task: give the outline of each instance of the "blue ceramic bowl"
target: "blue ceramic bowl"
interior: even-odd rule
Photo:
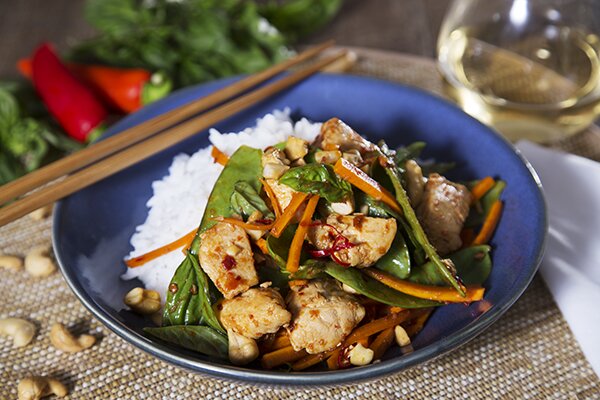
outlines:
[[[150,322],[122,308],[124,294],[142,283],[138,281],[123,281],[119,278],[126,268],[122,261],[130,250],[129,240],[136,226],[145,220],[147,213],[146,202],[151,196],[151,182],[164,176],[173,157],[180,152],[190,153],[209,144],[206,131],[176,146],[61,201],[55,209],[53,231],[54,249],[64,276],[75,294],[94,315],[114,332],[137,347],[170,363],[213,376],[249,382],[279,385],[326,385],[357,382],[390,374],[431,359],[458,347],[472,339],[493,323],[512,305],[528,286],[540,262],[546,230],[545,205],[539,181],[531,167],[507,141],[454,106],[421,91],[382,81],[352,76],[316,75],[291,89],[216,125],[221,131],[238,131],[255,123],[255,119],[275,109],[290,107],[294,116],[304,116],[314,121],[324,121],[334,116],[340,117],[360,133],[375,141],[383,138],[393,147],[419,140],[428,142],[423,157],[433,157],[439,161],[456,161],[458,165],[449,178],[465,180],[489,176],[501,177],[508,184],[503,196],[505,204],[503,216],[492,241],[494,269],[486,283],[485,300],[470,305],[456,304],[439,308],[413,342],[414,353],[401,356],[397,348],[391,349],[381,363],[339,371],[277,372],[238,367],[158,342],[143,335],[142,328]],[[199,98],[232,82],[231,79],[182,90],[124,119],[107,132],[108,136],[195,99]]]

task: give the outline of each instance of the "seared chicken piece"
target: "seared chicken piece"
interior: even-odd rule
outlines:
[[[417,207],[421,200],[423,195],[426,180],[423,176],[422,170],[415,160],[407,160],[405,164],[405,168],[406,172],[405,176],[407,185],[407,193],[409,197],[411,205],[413,208]]]
[[[332,279],[310,280],[306,286],[292,286],[287,297],[288,308],[292,314],[292,322],[287,328],[293,348],[297,351],[304,349],[310,354],[315,354],[333,349],[344,340],[365,315],[365,311],[362,305],[356,300],[354,296],[343,291],[340,284]]]
[[[462,244],[460,233],[468,215],[471,198],[470,192],[465,186],[451,182],[439,174],[431,174],[426,184],[421,202],[417,208],[417,216],[422,225],[424,230],[432,244],[442,256],[460,248]]]
[[[335,150],[339,150],[343,152],[347,152],[351,150],[358,150],[362,155],[373,151],[376,149],[375,145],[363,138],[350,127],[338,118],[331,118],[322,125],[320,133],[317,137],[314,142],[316,146],[328,151]]]
[[[204,232],[201,236],[201,242],[199,250],[199,257],[200,265],[226,299],[230,299],[238,294],[247,290],[258,283],[258,279],[254,264],[253,255],[247,235],[242,227],[221,222]]]
[[[310,226],[307,236],[309,242],[318,249],[323,250],[332,248],[338,234],[342,235],[356,246],[337,251],[333,254],[342,262],[351,266],[362,268],[373,265],[380,258],[387,253],[396,235],[397,227],[395,219],[391,219],[368,217],[361,214],[344,216],[337,214],[332,214],[326,218],[326,224]]]
[[[220,321],[227,330],[231,329],[236,333],[248,338],[257,339],[268,333],[274,333],[278,331],[280,327],[289,323],[292,315],[286,310],[284,300],[277,290],[270,288],[253,288],[232,299],[223,301],[220,316]]]

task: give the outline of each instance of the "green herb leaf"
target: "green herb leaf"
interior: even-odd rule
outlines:
[[[172,344],[210,356],[224,359],[228,359],[228,341],[226,337],[210,327],[205,326],[183,325],[172,326],[153,328],[143,328],[144,332],[150,335]]]
[[[234,212],[241,215],[246,219],[256,211],[260,211],[264,218],[275,218],[272,212],[268,207],[255,188],[249,183],[245,181],[240,181],[235,184],[233,193],[231,197],[231,206]]]
[[[388,305],[406,308],[419,308],[437,306],[441,305],[442,303],[424,299],[420,299],[400,292],[393,289],[360,272],[360,270],[355,268],[345,268],[332,262],[327,262],[324,270],[326,273],[344,284],[348,285],[359,293],[369,298]]]
[[[284,184],[298,191],[306,193],[316,194],[330,202],[339,202],[352,197],[352,188],[350,184],[344,180],[340,179],[334,172],[331,166],[323,164],[308,164],[303,166],[292,168],[287,171],[279,178],[279,182]]]

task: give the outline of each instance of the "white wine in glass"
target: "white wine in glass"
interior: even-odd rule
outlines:
[[[550,142],[578,132],[591,125],[600,113],[600,41],[598,27],[600,15],[600,3],[592,0],[455,0],[444,21],[438,41],[438,66],[445,80],[447,93],[469,114],[495,128],[511,140],[525,138],[539,142]]]

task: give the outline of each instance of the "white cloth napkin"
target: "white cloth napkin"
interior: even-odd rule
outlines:
[[[578,342],[597,375],[600,375],[600,164],[596,162],[577,156],[547,149],[527,141],[520,141],[516,146],[531,163],[540,176],[547,202],[549,227],[546,252],[540,268],[541,274]]]

